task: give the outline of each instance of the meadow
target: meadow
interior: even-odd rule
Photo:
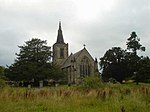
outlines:
[[[150,112],[150,85],[144,84],[137,85],[131,84],[108,84],[103,87],[98,89],[83,89],[76,87],[69,87],[65,86],[63,87],[59,87],[33,88],[29,89],[25,88],[13,87],[7,87],[0,89],[0,112]]]

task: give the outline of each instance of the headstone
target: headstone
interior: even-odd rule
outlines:
[[[59,84],[58,83],[54,85],[56,86],[57,88]]]
[[[31,89],[31,85],[29,83],[28,88],[29,89]]]
[[[42,88],[43,86],[43,81],[40,81],[39,83],[39,87]]]

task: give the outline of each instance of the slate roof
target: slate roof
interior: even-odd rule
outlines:
[[[71,65],[71,61],[73,60],[77,60],[77,59],[83,51],[84,49],[85,51],[85,48],[79,51],[74,54],[71,53],[69,57],[65,60],[62,66],[62,68],[63,68],[67,67]]]
[[[74,54],[71,53],[69,57],[63,62],[62,67],[63,68],[65,68],[71,66],[71,61],[76,61],[80,55],[84,50],[86,50],[88,54],[92,57],[89,52],[88,52],[86,48],[84,47],[83,49],[79,51]],[[94,62],[94,59],[92,58],[93,60]]]

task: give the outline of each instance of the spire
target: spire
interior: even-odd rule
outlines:
[[[63,34],[62,35],[61,25],[61,21],[59,21],[59,26],[57,38],[57,42],[55,43],[64,43]]]
[[[59,21],[59,30],[61,30],[61,21]]]

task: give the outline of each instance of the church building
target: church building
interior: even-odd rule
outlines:
[[[67,72],[68,76],[68,83],[71,84],[78,84],[82,82],[83,78],[89,76],[94,75],[97,71],[98,73],[97,59],[94,60],[84,45],[84,48],[77,52],[73,54],[67,55],[69,54],[68,49],[68,43],[65,43],[64,40],[62,32],[61,23],[60,21],[59,23],[59,27],[58,31],[57,40],[55,44],[53,46],[53,63],[56,64],[61,67],[62,70]]]

